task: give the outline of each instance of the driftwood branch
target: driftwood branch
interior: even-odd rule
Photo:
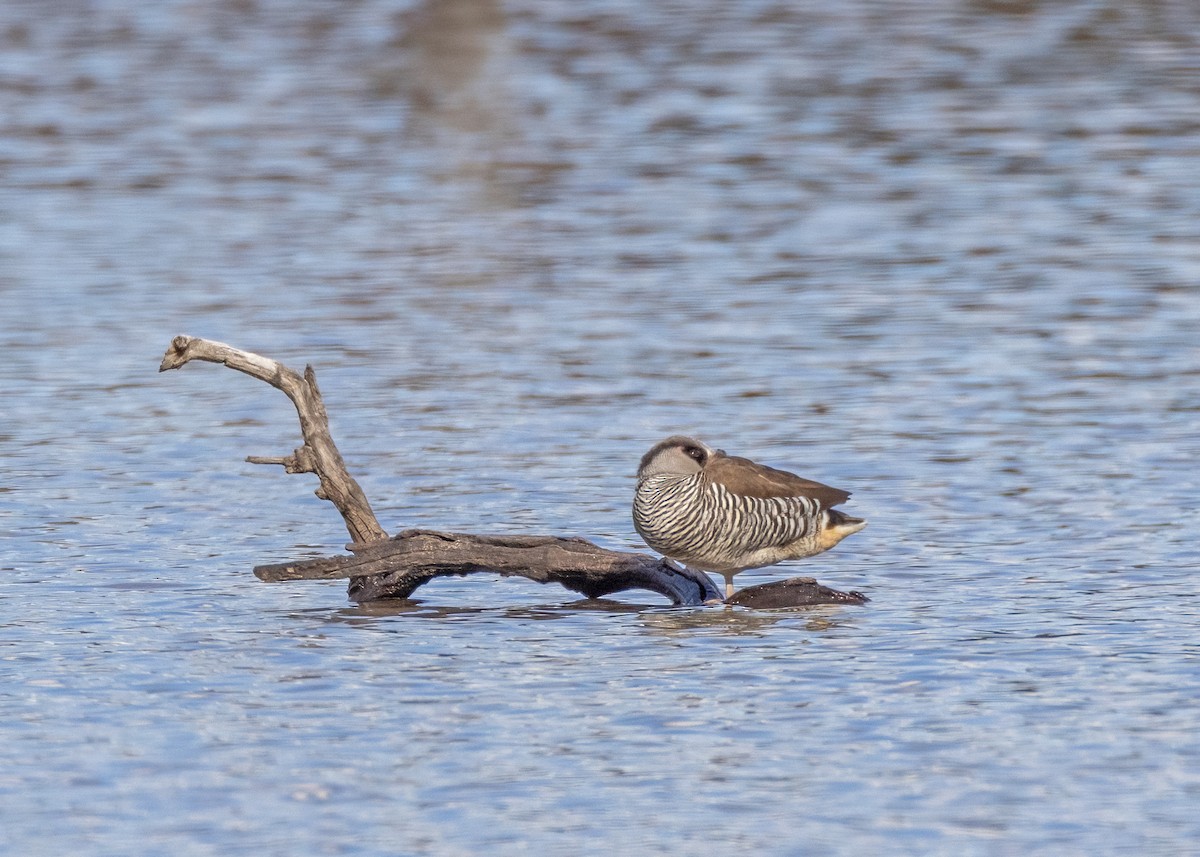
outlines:
[[[335,504],[352,539],[351,554],[256,567],[253,572],[264,581],[311,579],[349,579],[349,597],[359,602],[406,598],[418,587],[436,577],[488,572],[560,584],[591,599],[630,589],[646,589],[663,595],[679,606],[721,602],[719,591],[709,576],[647,555],[607,550],[582,539],[547,536],[501,536],[407,530],[390,539],[378,522],[363,491],[349,474],[331,435],[326,411],[311,365],[302,376],[279,362],[215,341],[177,335],[162,360],[160,371],[178,368],[193,360],[220,363],[268,383],[284,392],[297,408],[304,444],[288,456],[251,456],[249,462],[282,465],[288,473],[315,473],[321,481],[316,495]],[[859,593],[831,590],[805,577],[740,590],[728,603],[757,608],[795,607],[817,604],[864,603],[867,599]]]
[[[387,538],[387,533],[379,524],[362,489],[350,475],[330,433],[327,413],[311,366],[307,366],[303,376],[276,361],[214,341],[181,335],[174,338],[159,367],[160,372],[179,368],[193,360],[219,363],[268,383],[284,392],[297,409],[304,445],[285,458],[248,458],[253,463],[283,464],[289,473],[315,472],[321,481],[316,495],[332,502],[341,514],[352,540],[363,543]]]
[[[646,589],[664,595],[675,604],[700,604],[721,598],[710,576],[688,569],[677,568],[647,555],[603,549],[583,539],[544,536],[493,536],[408,529],[389,540],[352,546],[353,555],[321,558],[304,562],[258,566],[253,571],[262,581],[351,578],[350,596],[360,601],[407,597],[418,587],[436,577],[484,572],[523,577],[542,583],[558,583],[591,599],[630,589]]]

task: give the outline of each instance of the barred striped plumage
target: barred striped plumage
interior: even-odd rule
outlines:
[[[732,578],[739,571],[824,552],[866,524],[832,508],[850,497],[847,492],[726,454],[691,438],[676,436],[657,444],[641,461],[633,507],[634,526],[650,547],[670,558],[699,569],[720,573],[726,578],[726,597],[733,593]]]

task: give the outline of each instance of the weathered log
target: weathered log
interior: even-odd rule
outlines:
[[[648,555],[607,550],[582,539],[531,535],[498,536],[407,530],[390,539],[379,524],[361,487],[349,474],[329,431],[328,418],[312,367],[307,365],[303,376],[276,361],[218,342],[181,335],[174,338],[161,363],[160,371],[174,370],[193,360],[219,363],[264,381],[284,392],[296,407],[304,444],[285,457],[249,456],[251,462],[283,465],[288,473],[315,473],[320,482],[316,495],[331,502],[340,513],[352,540],[351,554],[255,567],[255,574],[264,581],[350,578],[349,597],[358,602],[408,598],[416,588],[436,577],[484,572],[557,583],[592,599],[630,589],[646,589],[666,596],[673,604],[689,606],[722,601],[718,590],[709,576]],[[808,577],[750,587],[735,594],[727,603],[759,608],[864,603],[867,599],[858,592],[841,592],[820,585]]]
[[[483,572],[522,577],[542,583],[558,583],[591,599],[630,589],[646,589],[666,596],[675,605],[698,605],[721,597],[710,576],[641,554],[607,550],[583,539],[548,536],[481,535],[408,529],[393,538],[364,545],[350,545],[353,555],[321,558],[303,562],[257,566],[253,572],[263,581],[351,578],[351,598],[361,601],[408,597],[417,588],[435,577]]]

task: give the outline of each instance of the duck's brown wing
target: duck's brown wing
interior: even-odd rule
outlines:
[[[745,496],[763,498],[786,497],[804,497],[816,500],[822,508],[829,508],[843,503],[850,497],[850,493],[821,483],[806,479],[786,471],[776,469],[736,456],[718,455],[709,460],[704,469],[709,478],[722,484],[732,493]]]

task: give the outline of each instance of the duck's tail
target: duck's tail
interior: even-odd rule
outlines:
[[[862,530],[868,523],[865,519],[852,517],[838,510],[830,509],[827,513],[827,523],[820,535],[822,549],[827,550],[833,547],[846,537]]]

